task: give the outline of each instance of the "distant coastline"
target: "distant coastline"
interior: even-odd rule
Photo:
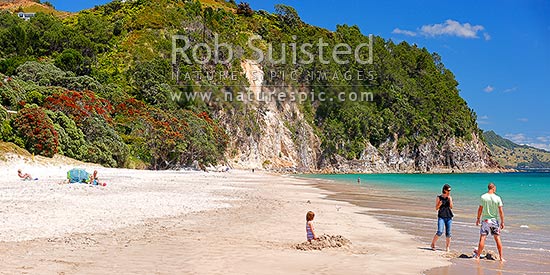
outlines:
[[[533,172],[550,172],[550,169],[530,169],[527,171],[511,168],[500,168],[482,169],[460,170],[456,169],[440,168],[434,169],[430,171],[401,171],[397,170],[375,171],[351,171],[329,170],[325,169],[309,170],[303,170],[296,168],[274,168],[270,169],[266,169],[266,171],[279,174],[303,174],[307,175],[320,174],[473,174],[496,173],[510,173]]]
[[[519,168],[521,169],[517,169],[517,172],[528,172],[539,173],[550,173],[550,168]]]

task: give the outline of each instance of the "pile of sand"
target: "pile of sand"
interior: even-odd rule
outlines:
[[[351,241],[347,239],[340,235],[336,235],[334,236],[324,234],[317,239],[310,242],[307,241],[296,245],[293,247],[298,250],[303,250],[307,251],[312,250],[321,250],[327,248],[331,248],[348,247],[351,245]]]

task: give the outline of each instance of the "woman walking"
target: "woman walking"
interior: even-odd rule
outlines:
[[[451,239],[451,232],[453,213],[452,214],[453,203],[452,198],[450,195],[451,189],[451,185],[445,184],[442,189],[442,194],[436,197],[436,203],[435,208],[438,212],[438,228],[436,233],[432,241],[431,246],[432,250],[436,250],[435,245],[439,237],[443,234],[443,230],[445,229],[446,241],[446,251],[449,252]]]

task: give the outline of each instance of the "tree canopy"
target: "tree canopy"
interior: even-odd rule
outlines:
[[[321,40],[328,45],[323,53],[312,47],[312,54],[328,60],[340,42],[354,49],[373,40],[372,64],[361,63],[352,55],[342,57],[346,64],[326,63],[316,58],[309,64],[272,64],[267,61],[261,64],[265,72],[275,70],[296,73],[295,79],[267,78],[264,84],[312,91],[325,94],[327,100],[308,99],[298,105],[322,141],[322,149],[325,156],[341,155],[349,159],[357,159],[369,143],[376,147],[389,140],[398,139],[400,147],[417,147],[431,139],[438,141],[452,137],[469,138],[478,131],[475,114],[461,97],[453,73],[444,66],[441,56],[405,42],[398,43],[375,36],[365,36],[357,26],[339,25],[334,32],[303,23],[295,9],[283,4],[275,5],[275,15],[262,11],[254,12],[247,3],[237,4],[223,1],[210,1],[205,5],[198,1],[114,1],[63,19],[40,12],[27,22],[8,12],[0,12],[0,78],[0,101],[4,107],[15,110],[33,111],[56,137],[47,153],[59,152],[78,159],[97,162],[111,166],[146,166],[158,169],[190,164],[194,161],[213,163],[223,160],[230,135],[221,126],[219,114],[233,114],[229,121],[240,121],[247,135],[253,136],[261,132],[260,123],[252,119],[250,106],[238,101],[227,102],[213,100],[227,93],[245,92],[249,84],[245,77],[239,74],[234,78],[207,78],[210,74],[240,70],[241,61],[255,57],[246,42],[253,35],[259,35],[258,47],[266,51],[271,44],[276,57],[293,57],[293,48],[282,45],[316,43]],[[171,65],[172,35],[184,35],[193,43],[204,43],[214,49],[217,39],[237,49],[234,58],[225,64],[212,62],[188,64],[182,61]],[[17,141],[27,148],[35,148],[35,142],[18,129],[35,125],[35,121],[19,119],[3,123],[2,140]],[[206,92],[212,92],[212,100],[183,99],[173,100],[173,94]],[[372,94],[372,101],[336,100],[363,93]],[[203,78],[188,78],[177,84],[173,76],[174,72],[184,76],[199,73]],[[228,52],[222,48],[212,54],[227,58]],[[195,54],[206,60],[208,51],[198,50]],[[296,59],[308,59],[307,55],[298,50]],[[370,56],[369,51],[358,52],[362,60]],[[35,104],[33,109],[24,109],[28,104]],[[342,77],[347,73],[356,77]]]

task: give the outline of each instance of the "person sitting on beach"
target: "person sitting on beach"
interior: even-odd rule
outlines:
[[[98,177],[97,175],[98,171],[96,170],[95,169],[93,173],[90,177],[89,184],[97,185],[98,183]]]
[[[91,174],[84,170],[85,169],[74,168],[67,172],[67,183],[82,183],[95,185],[106,186],[106,183],[99,183],[98,178],[98,173],[96,169],[92,174]]]
[[[313,220],[315,215],[314,212],[310,211],[308,211],[306,215],[306,229],[307,241],[310,242],[313,240],[317,239],[317,236],[316,236],[313,224]]]
[[[436,197],[436,203],[435,208],[438,212],[438,228],[436,233],[433,238],[431,245],[432,250],[435,250],[435,245],[438,239],[443,233],[443,229],[445,228],[446,242],[446,250],[448,253],[450,249],[451,237],[451,230],[453,214],[452,211],[453,206],[453,202],[452,198],[450,194],[451,190],[451,186],[449,184],[445,184],[442,189],[442,194]]]
[[[88,183],[93,185],[106,186],[106,183],[100,183],[99,180],[98,175],[98,171],[96,170],[95,169],[93,173],[90,177],[90,179]]]
[[[32,176],[28,173],[22,173],[22,170],[20,169],[18,169],[18,176],[24,180],[33,180]]]

